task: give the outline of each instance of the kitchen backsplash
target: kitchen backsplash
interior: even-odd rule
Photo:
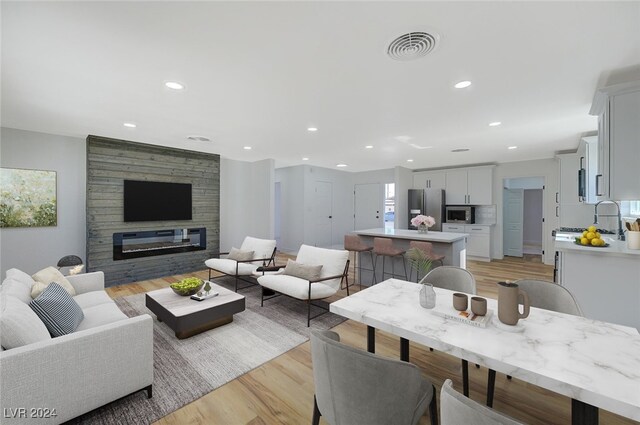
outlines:
[[[497,220],[497,210],[496,205],[485,205],[483,206],[476,206],[475,213],[475,218],[476,224],[496,224]]]

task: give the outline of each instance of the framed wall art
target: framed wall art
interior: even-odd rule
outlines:
[[[56,171],[6,168],[0,168],[0,228],[40,227],[57,227],[57,175]]]

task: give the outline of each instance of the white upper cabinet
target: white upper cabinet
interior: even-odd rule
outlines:
[[[492,205],[492,199],[493,173],[493,167],[479,167],[475,168],[471,168],[450,170],[446,171],[446,203],[450,205]]]
[[[598,172],[595,178],[596,195],[599,200],[633,200],[640,199],[640,173],[637,168],[640,163],[640,81],[611,86],[600,89],[596,92],[590,114],[598,116]]]
[[[414,174],[414,178],[413,189],[445,189],[445,171],[430,171],[428,172],[417,172]]]
[[[468,203],[474,205],[491,205],[492,203],[493,168],[487,167],[485,168],[468,168]]]
[[[446,184],[445,188],[446,204],[453,205],[464,205],[468,204],[467,199],[468,193],[467,186],[467,180],[468,172],[464,168],[459,170],[450,170],[446,172]]]

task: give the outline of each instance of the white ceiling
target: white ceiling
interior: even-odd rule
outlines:
[[[597,129],[596,120],[588,114],[594,90],[618,70],[640,70],[640,2],[238,2],[159,2],[58,3],[2,2],[2,126],[79,137],[92,134],[221,154],[228,158],[251,161],[274,157],[278,166],[301,164],[303,155],[310,158],[309,164],[333,168],[340,161],[349,165],[342,170],[357,171],[405,166],[413,169],[475,163],[513,161],[549,157],[559,150],[575,148],[581,134]],[[434,52],[415,62],[396,62],[385,56],[387,44],[398,35],[418,30],[436,31],[442,39]],[[162,85],[167,79],[185,83],[187,90],[173,93]],[[462,79],[474,82],[468,89],[456,90],[452,85]],[[187,135],[209,136],[213,142],[190,142]],[[123,128],[124,121],[137,123],[136,129]],[[450,153],[454,148],[471,148],[467,153]],[[502,127],[488,127],[491,121],[502,121]],[[320,129],[313,134],[305,130],[312,125]],[[397,140],[398,136],[410,136],[409,143]],[[434,146],[420,150],[409,145]]]

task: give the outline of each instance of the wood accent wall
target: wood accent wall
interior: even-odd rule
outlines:
[[[205,260],[219,254],[220,155],[156,146],[89,135],[87,139],[87,242],[86,271],[105,271],[105,285],[109,286],[190,272],[203,269]],[[185,183],[192,183],[193,220],[140,222],[123,222],[123,183],[125,179]],[[164,230],[195,227],[206,227],[207,237],[206,250],[113,261],[113,232]]]

